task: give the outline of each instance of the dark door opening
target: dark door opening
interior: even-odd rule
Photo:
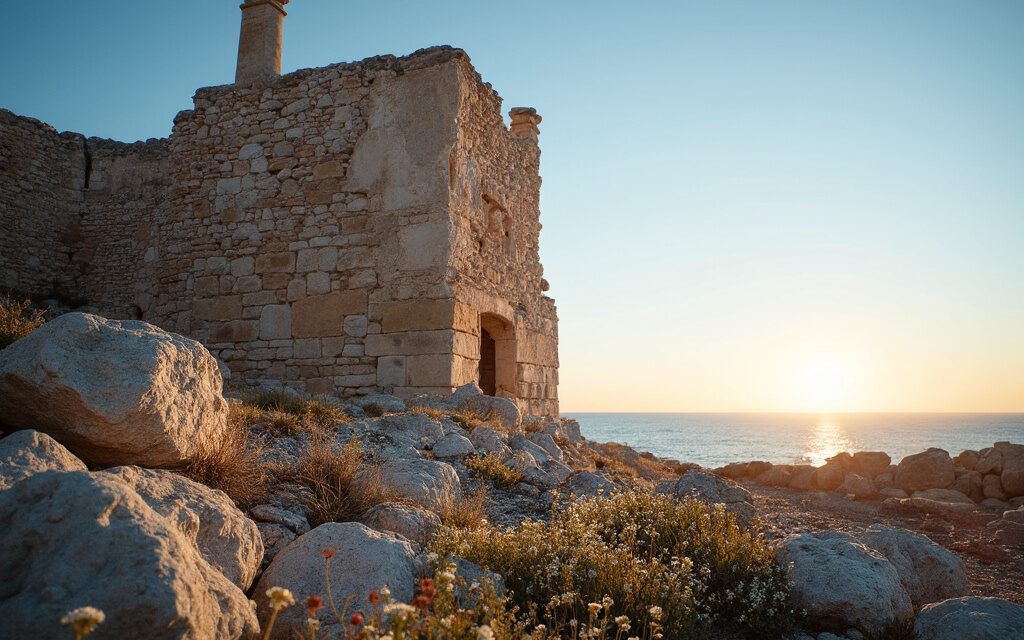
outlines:
[[[496,342],[486,329],[481,329],[481,336],[479,372],[479,385],[484,394],[492,396],[496,395],[497,391],[496,358]]]

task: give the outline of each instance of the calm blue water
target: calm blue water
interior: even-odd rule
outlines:
[[[638,413],[577,413],[564,415],[577,419],[586,438],[600,442],[615,441],[662,456],[713,467],[736,461],[765,460],[775,463],[806,463],[818,465],[839,451],[884,450],[897,462],[903,457],[933,447],[943,448],[955,455],[963,450],[984,448],[997,441],[1024,443],[1024,414],[845,414],[823,415],[812,414]]]

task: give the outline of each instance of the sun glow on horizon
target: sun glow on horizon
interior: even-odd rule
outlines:
[[[791,385],[794,404],[798,405],[802,410],[816,412],[839,412],[850,409],[855,401],[861,377],[857,367],[848,359],[836,356],[817,356],[802,363],[793,371]]]

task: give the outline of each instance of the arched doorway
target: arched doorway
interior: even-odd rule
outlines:
[[[514,397],[516,389],[516,345],[514,328],[511,322],[495,314],[484,313],[480,315],[480,353],[478,382],[481,389],[486,395],[497,396]]]

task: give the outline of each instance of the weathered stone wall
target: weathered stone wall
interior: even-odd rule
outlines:
[[[55,295],[66,282],[71,261],[69,245],[75,233],[85,175],[84,137],[76,134],[59,134],[47,124],[0,109],[0,287],[47,296]]]
[[[170,139],[127,144],[56,133],[42,124],[13,117],[4,147],[23,148],[26,160],[16,165],[17,176],[3,180],[4,225],[13,229],[2,252],[6,276],[34,293],[59,278],[104,315],[140,318],[201,340],[241,378],[278,380],[303,392],[354,395],[382,391],[404,395],[447,392],[479,377],[482,332],[487,330],[497,372],[497,394],[515,398],[526,413],[557,416],[557,322],[553,301],[544,296],[539,259],[539,152],[535,139],[516,138],[502,123],[500,97],[477,76],[464,52],[442,46],[401,58],[386,56],[197,91],[193,109],[177,115]],[[48,273],[34,274],[29,263],[15,261],[16,239],[30,238],[31,255],[52,257]],[[57,217],[61,224],[40,224]]]

